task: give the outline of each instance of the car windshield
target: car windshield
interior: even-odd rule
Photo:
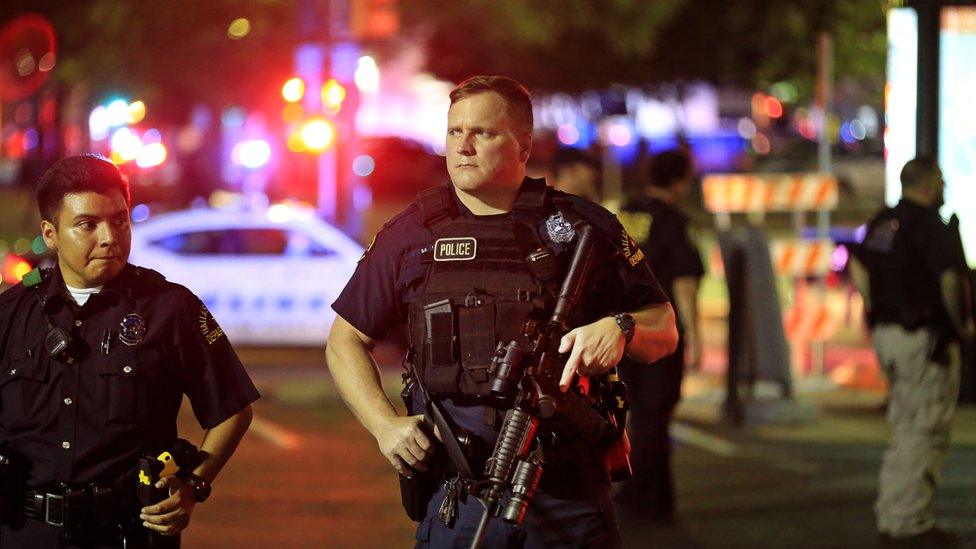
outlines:
[[[323,256],[334,255],[334,251],[317,242],[309,235],[298,231],[272,228],[231,228],[229,229],[190,231],[174,234],[155,240],[150,244],[183,255],[267,255],[290,256]]]

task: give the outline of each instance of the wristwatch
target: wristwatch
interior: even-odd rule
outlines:
[[[191,473],[184,478],[184,483],[192,487],[194,499],[198,502],[204,502],[210,497],[212,490],[211,484],[203,478],[195,474]]]
[[[616,322],[624,334],[626,343],[629,344],[635,335],[635,328],[636,324],[634,318],[629,313],[623,312],[617,312],[610,315]]]

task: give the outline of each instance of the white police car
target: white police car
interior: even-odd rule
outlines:
[[[329,224],[315,217],[313,211],[276,204],[263,211],[229,211],[213,209],[196,209],[162,214],[133,225],[130,263],[158,270],[169,280],[186,286],[203,300],[232,342],[236,344],[272,345],[324,345],[335,314],[331,306],[352,274],[364,248]]]

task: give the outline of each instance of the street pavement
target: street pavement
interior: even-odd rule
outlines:
[[[877,472],[887,435],[883,412],[884,394],[877,390],[844,389],[810,381],[798,383],[796,402],[783,405],[758,387],[756,422],[736,429],[721,420],[722,379],[710,374],[688,377],[673,431],[679,519],[674,526],[651,525],[640,517],[621,516],[626,547],[876,547],[871,507],[876,491]],[[373,441],[344,408],[325,369],[322,350],[244,349],[240,354],[264,396],[255,406],[256,420],[235,455],[215,484],[213,498],[197,507],[183,547],[412,547],[414,527],[401,510],[396,477]],[[976,408],[966,406],[957,415],[952,447],[934,503],[941,525],[963,533],[969,547],[976,544]],[[387,391],[393,398],[399,392],[399,349],[389,344],[377,350]],[[198,442],[200,435],[187,404],[181,419],[181,433]]]

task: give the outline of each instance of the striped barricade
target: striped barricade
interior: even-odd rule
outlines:
[[[770,246],[771,257],[775,273],[780,275],[796,277],[809,277],[826,276],[830,270],[832,256],[834,252],[834,243],[829,239],[818,239],[810,240],[790,239],[773,241]]]
[[[838,202],[838,181],[832,174],[816,173],[804,173],[802,174],[713,174],[705,176],[703,180],[703,195],[706,208],[713,213],[779,212],[794,211],[819,211],[836,209]]]

